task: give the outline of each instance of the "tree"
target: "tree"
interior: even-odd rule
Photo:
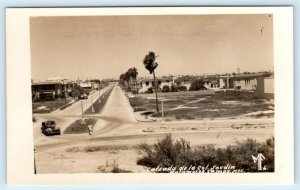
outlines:
[[[187,91],[187,87],[185,86],[179,85],[177,86],[178,90],[179,91]]]
[[[128,70],[127,72],[129,76],[130,77],[134,79],[136,79],[138,75],[138,72],[136,68],[134,67],[129,69]]]
[[[98,79],[91,79],[90,82],[93,82],[99,84],[102,82]]]
[[[148,94],[152,94],[153,92],[153,88],[151,87],[149,87],[146,92]]]
[[[164,85],[162,89],[162,92],[170,92],[170,88],[169,85]]]
[[[171,92],[178,92],[178,90],[177,85],[176,87],[173,83],[171,86]]]
[[[143,63],[145,67],[150,73],[151,74],[153,74],[155,90],[156,100],[156,110],[158,114],[159,111],[158,102],[157,89],[157,85],[158,87],[155,75],[155,69],[157,68],[158,64],[155,60],[157,56],[156,56],[154,52],[150,51],[145,57],[143,61]]]
[[[119,77],[119,82],[124,88],[125,84],[125,75],[123,72]]]
[[[192,82],[190,86],[189,91],[195,91],[207,89],[204,87],[204,83],[203,80],[199,79],[197,79],[193,81]]]

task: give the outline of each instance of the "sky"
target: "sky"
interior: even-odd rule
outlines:
[[[132,67],[136,67],[140,76],[151,76],[142,63],[144,58],[149,51],[153,51],[160,57],[157,57],[158,66],[155,71],[157,76],[170,75],[190,75],[232,73],[239,68],[241,72],[247,71],[254,72],[265,70],[273,70],[273,16],[266,14],[251,14],[247,15],[183,15],[153,16],[86,16],[52,17],[30,17],[30,43],[32,80],[37,81],[44,81],[48,77],[59,76],[66,79],[76,80],[78,78],[84,80],[88,79],[119,78],[120,74],[125,72]]]

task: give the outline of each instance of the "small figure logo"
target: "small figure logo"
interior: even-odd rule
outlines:
[[[251,155],[254,162],[255,163],[259,164],[258,165],[258,171],[266,170],[265,166],[263,169],[262,166],[262,161],[266,159],[265,158],[262,153],[258,153],[257,157],[256,157],[252,155]]]

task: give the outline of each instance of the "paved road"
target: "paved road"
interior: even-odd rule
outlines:
[[[46,141],[50,138],[52,138],[53,137],[48,137],[41,133],[40,126],[41,128],[41,122],[45,120],[52,120],[56,121],[57,126],[59,126],[63,132],[74,120],[81,118],[82,114],[81,103],[82,101],[83,108],[83,112],[84,112],[91,106],[92,102],[94,103],[100,96],[110,89],[114,87],[114,85],[111,85],[99,91],[95,91],[95,92],[88,96],[88,99],[78,101],[69,107],[63,110],[57,110],[52,112],[48,114],[34,114],[34,115],[38,121],[38,122],[34,123],[33,128],[34,138],[34,142]]]
[[[112,118],[110,119],[101,120],[96,124],[95,129],[94,137],[95,136],[106,134],[109,132],[112,132],[118,128],[123,127],[127,125],[135,125],[137,122],[134,116],[133,111],[127,99],[122,91],[119,86],[115,86],[115,87],[110,96],[110,97],[107,102],[101,115],[106,118]]]

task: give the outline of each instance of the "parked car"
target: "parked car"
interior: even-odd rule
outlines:
[[[34,113],[50,113],[51,112],[51,108],[47,106],[41,106],[33,110]]]
[[[41,126],[42,133],[43,133],[48,136],[51,135],[61,135],[61,131],[59,127],[57,127],[55,121],[49,120],[42,122],[42,128]]]
[[[130,98],[134,98],[135,96],[131,93],[124,93],[125,95],[125,97]]]
[[[79,99],[88,99],[88,95],[86,94],[81,94],[83,95],[79,95],[78,98]]]

